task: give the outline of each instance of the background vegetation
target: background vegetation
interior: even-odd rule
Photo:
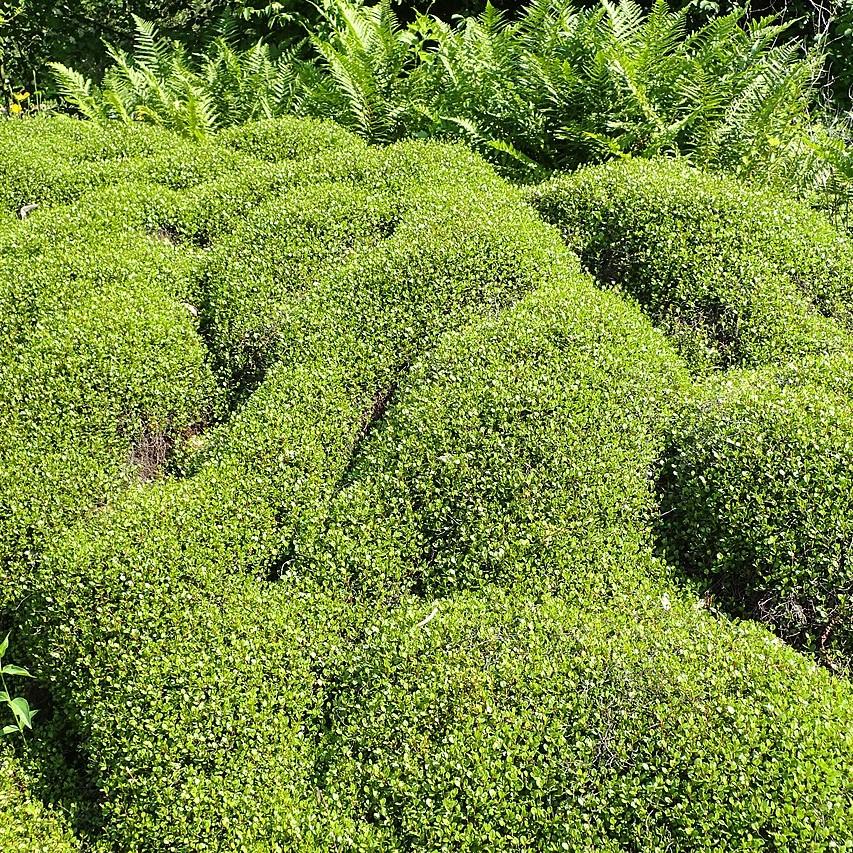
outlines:
[[[388,0],[371,7],[346,0],[330,0],[316,13],[303,39],[261,40],[246,48],[232,34],[245,31],[233,24],[201,50],[164,38],[153,24],[138,18],[132,52],[108,48],[109,67],[98,86],[61,62],[52,66],[57,91],[77,112],[94,121],[147,121],[198,139],[224,127],[285,114],[332,118],[371,143],[385,144],[404,138],[458,139],[477,149],[509,177],[529,183],[553,172],[616,157],[674,155],[695,164],[787,190],[828,211],[838,220],[846,218],[853,182],[849,121],[826,101],[824,46],[810,47],[784,23],[752,20],[741,9],[700,21],[689,6],[672,12],[662,0],[647,13],[629,0],[582,10],[565,1],[539,0],[511,17],[490,6],[480,15],[444,21],[436,17],[402,13]]]
[[[49,60],[75,66],[89,74],[102,70],[108,60],[102,46],[103,39],[122,49],[130,49],[133,37],[132,13],[156,25],[167,37],[180,39],[192,51],[202,48],[214,35],[227,30],[238,47],[248,47],[260,38],[277,50],[286,49],[305,37],[306,28],[317,30],[332,3],[328,0],[315,3],[304,0],[195,0],[179,3],[169,0],[141,0],[131,3],[120,0],[84,0],[80,2],[33,0],[4,0],[0,5],[0,19],[5,19],[2,47],[7,69],[14,84],[30,86],[34,78],[48,86],[45,70]],[[849,105],[853,74],[853,9],[848,0],[832,0],[825,4],[802,0],[758,0],[747,7],[752,20],[772,15],[790,26],[789,36],[803,39],[809,45],[821,44],[826,53],[826,84],[842,106]],[[436,0],[419,3],[408,0],[392,0],[397,12],[408,22],[419,12],[427,12],[449,22],[455,15],[470,16],[484,12],[486,0]],[[737,7],[728,0],[690,0],[681,4],[689,11],[691,26],[728,14]],[[495,0],[491,5],[512,15],[519,14],[524,5],[501,0]]]

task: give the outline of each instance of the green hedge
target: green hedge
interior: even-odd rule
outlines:
[[[57,118],[3,122],[0,126],[0,207],[16,211],[25,205],[38,204],[41,208],[71,202],[87,191],[104,185],[143,180],[179,189],[228,175],[248,163],[246,159],[217,145],[195,145],[166,131],[140,125],[101,128],[91,123],[57,116]]]
[[[161,131],[133,127],[126,133],[68,119],[4,123],[0,130],[7,190],[19,201],[36,199],[41,206],[24,222],[9,221],[0,234],[0,338],[6,358],[0,390],[3,407],[0,459],[0,504],[10,520],[0,539],[3,560],[37,560],[41,544],[67,524],[103,505],[137,480],[136,451],[144,442],[163,442],[179,455],[184,436],[193,444],[199,426],[220,414],[219,397],[207,364],[210,354],[198,334],[204,252],[199,250],[273,192],[298,184],[303,177],[213,147],[193,147]],[[30,173],[29,164],[38,163],[43,172]]]
[[[18,316],[19,325],[4,341],[5,366],[0,381],[0,511],[7,522],[0,533],[0,552],[5,563],[37,559],[39,548],[65,524],[80,517],[142,477],[154,476],[165,461],[166,450],[210,417],[218,394],[190,313],[157,282],[158,265],[171,261],[168,256],[141,258],[139,252],[120,253],[113,244],[109,260],[91,279],[77,279],[76,303],[43,317],[40,309],[33,317]],[[8,584],[4,586],[2,598],[13,593]],[[133,264],[130,276],[124,264]]]
[[[32,765],[47,801],[79,793],[79,836],[102,850],[548,849],[554,842],[606,849],[735,844],[736,833],[795,849],[850,836],[850,692],[759,629],[716,620],[667,586],[668,571],[649,556],[653,494],[649,470],[685,379],[680,359],[635,307],[593,287],[559,237],[477,158],[459,148],[411,143],[380,151],[323,139],[329,129],[307,124],[304,148],[293,122],[245,129],[246,146],[263,161],[236,151],[208,170],[218,142],[181,164],[174,180],[161,151],[109,161],[103,183],[78,187],[1,234],[5,348],[3,452],[27,460],[5,494],[32,498],[9,529],[4,559],[27,560],[27,570],[0,600],[0,620],[14,626],[21,658],[38,676],[45,721]],[[151,422],[185,437],[168,475],[127,483],[127,425]],[[445,594],[476,586],[483,597],[413,602],[408,593]],[[212,410],[217,420],[197,435],[190,428]],[[511,594],[488,589],[492,582],[516,586]]]
[[[433,602],[408,603],[374,625],[330,690],[330,724],[321,755],[326,802],[386,833],[382,850],[688,851],[849,850],[853,841],[853,780],[848,772],[853,754],[850,687],[803,660],[757,626],[719,621],[688,601],[642,586],[575,602],[548,596],[532,599],[502,591]]]
[[[694,368],[773,365],[713,382],[690,402],[672,427],[661,475],[661,536],[669,557],[689,574],[698,575],[727,608],[763,619],[785,638],[842,668],[849,666],[849,600],[853,584],[846,556],[850,528],[848,406],[853,390],[849,328],[853,269],[853,244],[812,211],[773,193],[751,189],[720,176],[701,173],[678,163],[632,161],[587,169],[536,188],[528,196],[545,218],[560,225],[565,238],[604,284],[619,286],[632,295],[675,340]]]
[[[281,117],[226,129],[219,133],[216,138],[220,145],[265,161],[278,162],[289,160],[309,160],[321,153],[329,152],[340,158],[351,156],[364,156],[368,150],[366,143],[336,123],[288,117]]]
[[[228,821],[236,846],[262,838],[285,811],[300,808],[305,772],[300,727],[284,728],[285,720],[300,720],[318,700],[290,629],[292,583],[271,586],[270,598],[281,605],[250,604],[298,533],[321,518],[380,394],[447,330],[493,312],[539,286],[569,258],[557,235],[544,228],[513,192],[464,151],[438,147],[402,146],[378,173],[370,160],[377,185],[356,195],[366,226],[340,226],[340,217],[358,212],[345,195],[329,206],[329,191],[300,188],[248,215],[236,239],[250,249],[245,271],[268,240],[275,255],[280,223],[304,222],[304,246],[326,252],[322,228],[341,234],[350,251],[304,279],[297,299],[287,289],[290,273],[285,262],[272,269],[245,301],[244,320],[258,319],[258,303],[277,316],[276,349],[257,390],[221,426],[209,432],[185,476],[127,492],[92,521],[70,530],[47,547],[22,594],[20,619],[32,665],[48,681],[56,706],[83,744],[87,765],[104,797],[105,837],[123,849],[168,849],[172,832],[178,847]],[[210,758],[209,738],[217,738],[223,754],[242,754],[243,727],[219,733],[221,708],[233,708],[264,685],[276,685],[292,669],[294,701],[266,719],[263,700],[252,723],[258,758],[222,768]],[[215,656],[186,653],[197,637],[255,635],[272,655],[253,675],[235,658],[235,671],[219,683]],[[207,340],[229,337],[229,324],[210,309],[223,282],[220,265],[231,239],[213,245],[200,287]],[[163,718],[145,719],[163,689],[164,672],[176,686],[157,706],[174,721],[172,729],[151,740]],[[421,177],[469,168],[475,166],[468,180],[431,184]],[[207,684],[211,695],[197,722],[191,711],[194,686]],[[277,829],[285,847],[310,829],[310,822]],[[401,195],[388,218],[389,185]],[[221,794],[244,780],[232,799]]]
[[[849,400],[814,384],[792,382],[792,377],[746,371],[732,374],[711,383],[693,398],[671,425],[660,478],[662,540],[670,556],[705,583],[719,599],[743,614],[760,618],[793,644],[816,653],[829,665],[848,671],[853,663],[853,562],[849,553],[853,536],[853,410]]]
[[[687,383],[679,359],[639,312],[614,296],[597,291],[587,279],[571,268],[553,274],[550,283],[498,317],[482,320],[444,338],[435,356],[417,366],[390,403],[394,403],[358,452],[318,540],[297,542],[298,559],[285,571],[297,575],[307,571],[321,580],[336,578],[358,599],[393,600],[408,591],[433,596],[498,581],[548,589],[583,588],[592,575],[616,580],[635,554],[646,547],[655,502],[648,475],[658,452],[663,425]]]
[[[585,264],[603,284],[619,286],[636,299],[664,329],[672,333],[695,368],[760,365],[795,360],[804,355],[831,352],[850,345],[839,327],[850,327],[853,301],[853,245],[816,212],[771,192],[753,189],[723,176],[703,173],[676,162],[635,160],[612,163],[561,177],[532,190],[528,197],[547,221],[557,224]]]
[[[0,848],[6,853],[70,853],[81,850],[81,846],[69,829],[62,815],[57,810],[46,807],[30,792],[26,773],[13,756],[11,749],[0,743]]]

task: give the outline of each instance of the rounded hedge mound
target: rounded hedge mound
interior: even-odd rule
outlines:
[[[619,287],[638,300],[658,324],[673,335],[695,368],[763,365],[834,351],[850,346],[843,329],[849,329],[853,320],[853,244],[813,210],[769,191],[751,188],[726,177],[702,172],[673,161],[630,160],[593,167],[554,180],[530,191],[528,198],[545,219],[560,227],[569,245],[579,253],[585,266],[605,285]]]
[[[735,372],[706,385],[684,408],[669,428],[660,479],[662,542],[670,558],[705,582],[710,592],[743,614],[760,618],[794,645],[817,653],[827,663],[849,671],[853,658],[853,561],[849,552],[853,541],[853,409],[849,400],[812,384],[795,384],[770,372]]]
[[[387,833],[382,850],[636,850],[824,850],[849,848],[853,838],[851,759],[853,755],[850,690],[750,623],[722,623],[689,602],[640,587],[604,598],[569,601],[548,596],[532,599],[502,591],[429,603],[407,603],[374,626],[329,691],[330,722],[323,749],[323,786],[331,806]]]
[[[686,385],[685,371],[673,351],[634,307],[599,291],[573,269],[554,274],[552,281],[497,317],[480,320],[445,336],[434,355],[415,366],[399,387],[391,388],[386,412],[359,449],[317,538],[297,540],[295,558],[282,569],[287,576],[309,573],[322,582],[337,578],[355,598],[390,601],[412,591],[430,597],[494,582],[525,584],[534,589],[568,589],[596,574],[617,583],[623,567],[648,545],[654,498],[648,474],[659,451],[663,426]]]

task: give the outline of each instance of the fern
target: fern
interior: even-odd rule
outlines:
[[[198,139],[230,124],[288,113],[335,119],[367,140],[381,145],[406,136],[460,138],[511,175],[526,180],[548,170],[565,169],[611,157],[668,155],[758,181],[780,182],[817,203],[838,207],[853,182],[848,133],[820,124],[817,79],[824,57],[786,38],[786,28],[770,19],[746,23],[742,9],[719,17],[690,32],[685,8],[677,12],[660,0],[647,12],[634,0],[602,0],[597,8],[582,8],[566,0],[533,0],[515,21],[489,4],[481,15],[445,22],[423,14],[404,26],[394,11],[393,1],[321,0],[319,28],[299,46],[275,59],[265,43],[238,51],[226,37],[215,40],[201,56],[190,58],[181,46],[162,39],[153,25],[137,18],[134,50],[129,54],[110,49],[112,64],[100,88],[64,66],[53,66],[59,90],[76,111],[92,120],[147,121]]]
[[[59,95],[85,118],[94,121],[102,121],[105,117],[102,98],[94,87],[91,80],[84,78],[82,74],[59,63],[51,63],[50,67],[53,73],[54,81]]]

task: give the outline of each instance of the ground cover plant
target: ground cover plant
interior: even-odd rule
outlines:
[[[0,756],[0,837],[6,849],[91,850],[846,850],[853,846],[853,690],[843,672],[849,658],[849,569],[843,555],[849,522],[848,242],[809,209],[672,165],[620,163],[522,192],[467,148],[417,140],[376,149],[335,124],[286,117],[251,123],[194,142],[163,128],[51,118],[0,124],[0,289],[3,368],[0,377],[0,503],[4,517],[0,630],[13,632],[15,662],[34,674],[14,686],[38,712],[34,735],[5,739]],[[697,267],[666,226],[687,216],[677,197],[653,189],[668,180],[715,209],[731,230],[691,228]],[[724,216],[743,197],[754,219]],[[754,450],[772,434],[776,455]],[[730,270],[750,270],[746,292]],[[614,212],[593,195],[598,180]],[[622,247],[602,266],[602,246]],[[703,284],[702,264],[719,256]]]
[[[669,427],[657,485],[661,496],[660,540],[666,552],[738,613],[761,617],[791,642],[815,652],[833,667],[849,672],[852,579],[848,558],[850,506],[850,288],[853,283],[853,243],[818,215],[774,193],[751,190],[730,180],[667,162],[638,162],[587,169],[536,188],[528,195],[546,219],[560,225],[565,238],[604,286],[623,288],[671,336],[701,380]]]

